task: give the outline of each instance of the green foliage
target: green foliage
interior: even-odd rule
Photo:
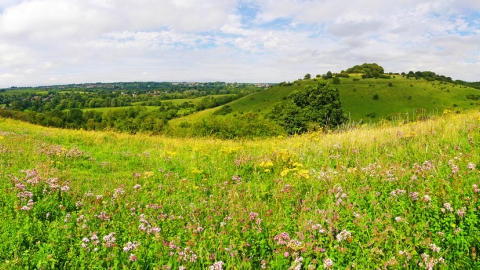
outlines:
[[[179,126],[181,130],[173,128],[169,129],[167,133],[172,136],[177,136],[182,137],[186,136],[199,137],[210,137],[224,139],[249,138],[262,138],[276,136],[284,134],[283,129],[278,125],[267,119],[262,118],[257,113],[249,112],[236,116],[221,117],[213,115],[213,116],[191,124],[187,122],[182,122]]]
[[[311,74],[307,74],[304,76],[304,80],[310,80],[311,78]]]
[[[365,64],[355,66],[347,69],[345,73],[362,73],[364,76],[364,78],[373,78],[373,77],[377,78],[382,74],[384,74],[384,68],[375,63],[363,63]]]
[[[226,106],[223,106],[219,109],[214,112],[213,115],[224,115],[228,114],[232,112],[232,108],[228,105],[224,105]]]
[[[338,90],[331,87],[325,82],[319,82],[316,87],[312,86],[307,86],[302,90],[293,92],[286,101],[278,103],[273,109],[269,116],[273,120],[285,128],[289,134],[301,133],[307,131],[307,125],[317,125],[323,128],[334,128],[342,124],[346,121],[341,104]]]
[[[336,84],[341,84],[341,82],[339,78],[338,77],[334,77],[333,80],[333,82],[331,83]]]

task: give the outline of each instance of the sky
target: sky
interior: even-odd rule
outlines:
[[[271,0],[35,0],[0,0],[0,88],[15,86],[33,86],[78,83],[145,81],[183,81],[270,82],[292,81],[301,78],[306,74],[324,74],[328,71],[337,72],[362,63],[376,63],[384,67],[386,72],[431,71],[457,79],[480,82],[480,1],[473,0]]]

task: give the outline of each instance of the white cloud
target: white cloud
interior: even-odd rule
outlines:
[[[116,16],[108,12],[103,11],[87,5],[87,2],[72,0],[38,0],[36,1],[27,1],[15,6],[6,9],[0,16],[0,35],[8,38],[12,38],[17,40],[30,39],[36,41],[52,41],[61,40],[65,38],[72,39],[78,39],[94,37],[101,33],[114,28]]]
[[[0,86],[79,82],[144,80],[169,81],[175,80],[282,81],[294,80],[306,73],[321,74],[329,70],[338,71],[363,62],[376,62],[389,71],[430,70],[455,78],[480,81],[479,75],[474,72],[479,68],[480,21],[478,1],[395,0],[391,1],[373,0],[348,1],[344,0],[212,0],[206,1],[186,0],[5,0],[0,3]]]

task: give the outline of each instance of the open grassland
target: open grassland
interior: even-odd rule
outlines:
[[[438,119],[395,126],[363,126],[338,134],[313,133],[299,136],[261,140],[224,141],[209,139],[179,139],[101,132],[91,132],[43,128],[7,119],[0,120],[0,269],[98,269],[102,268],[153,269],[378,269],[475,269],[480,267],[477,253],[480,247],[479,187],[480,183],[480,112],[473,111],[466,114],[448,114]]]
[[[91,108],[86,108],[82,109],[83,112],[90,111],[101,112],[105,112],[111,110],[124,110],[130,108],[140,107],[145,108],[147,111],[151,111],[158,110],[159,107],[155,106],[145,106],[135,105],[137,106],[132,106],[114,107],[109,107]]]
[[[186,102],[187,103],[191,103],[196,104],[200,102],[204,99],[208,97],[213,97],[217,98],[222,97],[235,96],[235,94],[217,94],[219,95],[200,96],[201,97],[182,99],[166,99],[161,101],[164,103],[168,103],[170,102],[174,104],[175,105],[180,105]],[[140,105],[144,102],[135,102],[131,105]]]
[[[467,95],[480,95],[480,90],[453,84],[436,81],[429,82],[423,79],[416,80],[403,77],[399,75],[393,75],[391,79],[361,79],[361,75],[353,75],[348,78],[340,78],[340,84],[332,84],[332,79],[328,80],[333,87],[339,89],[343,109],[352,121],[375,122],[385,119],[401,118],[410,120],[418,117],[423,118],[428,115],[441,114],[444,110],[461,111],[477,108],[480,104],[475,100],[467,99]],[[315,80],[299,80],[291,85],[283,86],[278,85],[260,92],[242,98],[227,104],[232,110],[232,114],[240,114],[248,112],[260,113],[264,115],[271,111],[276,102],[285,98],[294,91],[302,89],[309,85],[315,85],[319,82]],[[196,120],[211,116],[212,113],[199,115],[193,114],[185,118],[184,121]],[[179,121],[175,120],[173,124]],[[377,98],[373,99],[376,94]]]
[[[37,95],[48,95],[48,91],[41,90],[35,89],[8,89],[8,90],[0,92],[0,94],[7,95],[20,95],[26,93],[33,93]]]

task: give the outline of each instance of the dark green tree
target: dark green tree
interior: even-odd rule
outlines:
[[[307,74],[304,76],[304,80],[310,80],[311,78],[311,74]]]
[[[308,126],[319,126],[326,129],[334,128],[346,122],[347,119],[344,114],[340,101],[338,89],[333,89],[327,82],[319,82],[317,86],[306,86],[304,90],[295,91],[284,101],[275,105],[272,111],[269,115],[271,119],[280,125],[290,134],[301,133],[306,132]]]

